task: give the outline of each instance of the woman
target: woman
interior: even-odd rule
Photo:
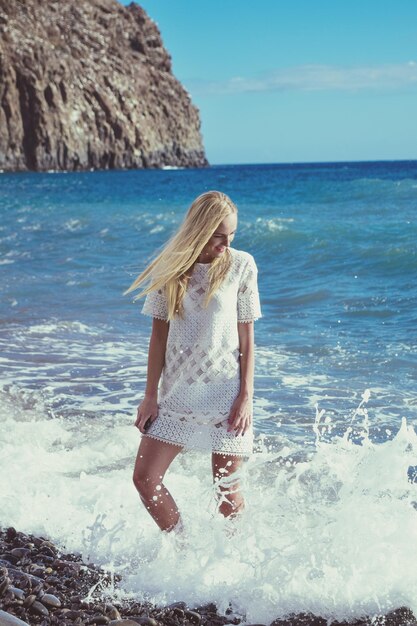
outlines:
[[[148,359],[147,380],[145,395],[137,410],[136,425],[142,434],[133,475],[134,483],[144,504],[162,531],[182,530],[181,517],[173,498],[162,482],[167,469],[182,449],[205,449],[211,451],[213,476],[220,497],[219,510],[225,517],[234,516],[244,508],[244,502],[237,483],[230,489],[230,482],[245,458],[251,454],[253,445],[252,412],[254,365],[254,336],[253,321],[261,316],[257,283],[257,267],[251,254],[230,248],[237,226],[237,208],[228,196],[218,191],[208,191],[194,200],[177,232],[157,257],[137,278],[125,294],[150,281],[150,285],[134,299],[147,295],[141,312],[153,317]]]

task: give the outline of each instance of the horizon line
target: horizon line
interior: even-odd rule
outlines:
[[[166,166],[154,168],[93,169],[63,170],[8,170],[0,169],[0,175],[15,174],[74,174],[97,173],[126,172],[172,171],[197,170],[201,170],[208,169],[212,167],[228,167],[251,166],[303,166],[338,165],[369,164],[404,163],[413,163],[417,164],[417,156],[416,158],[388,159],[377,159],[367,160],[359,159],[355,160],[293,161],[247,162],[223,163],[209,163],[209,165],[204,167]]]
[[[210,163],[209,167],[219,166],[252,165],[311,165],[318,164],[316,165],[331,164],[347,164],[354,163],[358,164],[363,163],[408,163],[417,162],[417,156],[413,158],[376,159],[359,159],[337,160],[288,161],[271,161],[249,162],[238,162],[234,163],[230,162],[220,163]],[[180,168],[184,170],[189,168]],[[199,168],[190,168],[193,169],[201,169]]]

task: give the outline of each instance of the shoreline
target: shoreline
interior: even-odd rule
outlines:
[[[83,562],[80,555],[72,553],[63,553],[47,538],[17,531],[12,527],[5,529],[0,528],[0,626],[85,626],[103,625],[118,626],[201,626],[222,626],[229,624],[251,626],[327,626],[329,621],[319,616],[303,614],[291,615],[284,619],[276,619],[270,624],[245,624],[242,618],[230,612],[228,616],[218,614],[216,606],[212,603],[202,606],[190,608],[183,602],[179,601],[164,607],[158,607],[150,603],[116,600],[112,602],[102,596],[103,590],[120,582],[121,576],[112,574],[93,564]],[[362,626],[374,624],[385,624],[389,626],[417,626],[417,621],[411,610],[405,607],[401,607],[385,615],[372,615],[361,620],[333,622],[339,626]]]

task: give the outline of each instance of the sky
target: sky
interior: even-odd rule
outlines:
[[[308,162],[417,159],[417,0],[140,0],[140,4],[159,27],[164,44],[171,56],[174,74],[185,87],[200,112],[203,140],[210,164]]]

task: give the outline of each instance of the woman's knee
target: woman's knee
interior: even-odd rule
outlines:
[[[147,496],[152,497],[158,490],[158,486],[161,490],[161,477],[156,477],[145,467],[136,467],[133,474],[133,482],[140,495],[145,497]]]
[[[162,482],[166,471],[176,456],[181,451],[182,447],[176,446],[150,438],[142,438],[137,455],[133,476],[133,482],[140,495],[146,497],[151,497],[162,492]]]

